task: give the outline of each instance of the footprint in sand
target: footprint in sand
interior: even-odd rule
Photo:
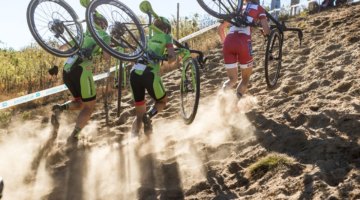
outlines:
[[[344,93],[348,91],[349,91],[349,90],[352,86],[353,83],[350,81],[342,81],[344,82],[340,82],[337,86],[336,85],[334,90],[340,93]]]
[[[324,49],[327,51],[333,51],[342,47],[342,45],[340,44],[332,44],[328,46]]]
[[[320,57],[323,59],[329,61],[334,59],[340,56],[344,53],[346,52],[343,51],[334,51],[336,52],[331,52],[330,54],[323,56]]]
[[[345,74],[346,73],[342,70],[340,70],[333,72],[331,75],[331,77],[335,80],[339,80],[344,78]]]
[[[330,22],[326,19],[324,19],[324,22],[316,28],[319,30],[322,30],[329,26],[330,24]]]
[[[359,42],[360,40],[360,36],[354,36],[350,37],[347,39],[350,44],[354,44]]]

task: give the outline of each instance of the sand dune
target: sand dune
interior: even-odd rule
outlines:
[[[222,82],[226,79],[221,52],[221,46],[208,52],[209,61],[205,69],[201,70],[201,97],[199,110],[194,122],[188,126],[183,123],[179,114],[179,89],[180,72],[176,71],[164,75],[164,82],[169,94],[169,106],[154,119],[154,134],[149,138],[143,137],[139,140],[127,140],[134,114],[130,92],[124,92],[121,118],[116,118],[116,102],[112,102],[110,109],[110,121],[107,127],[104,114],[100,104],[91,122],[83,132],[84,139],[76,150],[69,151],[64,147],[65,139],[71,129],[74,116],[66,113],[62,116],[59,134],[55,142],[50,134],[51,126],[47,123],[41,124],[40,120],[31,121],[28,126],[36,127],[42,134],[23,128],[5,130],[10,134],[2,135],[0,139],[1,154],[0,174],[5,180],[4,199],[60,199],[105,199],[217,199],[360,199],[360,55],[360,4],[349,7],[337,8],[309,16],[293,19],[287,24],[304,29],[304,43],[299,47],[296,35],[285,34],[281,76],[276,87],[270,90],[266,86],[263,67],[263,40],[254,38],[254,47],[256,63],[248,94],[239,103],[231,92],[224,93],[220,90]],[[277,167],[271,168],[264,167],[251,172],[254,163],[269,156],[273,158],[285,158]],[[22,130],[21,137],[17,134]]]

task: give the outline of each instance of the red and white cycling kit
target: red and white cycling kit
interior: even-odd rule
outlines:
[[[227,35],[224,42],[223,48],[224,60],[226,68],[236,68],[238,63],[240,64],[240,68],[247,68],[253,66],[252,47],[251,40],[251,31],[250,26],[244,26],[242,27],[231,26]],[[244,10],[245,19],[249,23],[257,22],[261,19],[266,18],[265,10],[259,5],[251,3],[247,3],[247,4]]]

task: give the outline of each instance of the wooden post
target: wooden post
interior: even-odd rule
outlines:
[[[176,25],[177,23],[176,32],[177,36],[176,34],[176,37],[178,41],[180,36],[179,31],[179,20],[180,16],[179,15],[180,5],[181,4],[177,3],[177,21]]]
[[[119,62],[119,65],[117,77],[118,84],[117,82],[118,87],[118,91],[117,106],[117,117],[120,117],[121,111],[121,107],[122,91],[123,75],[123,62],[121,59]]]

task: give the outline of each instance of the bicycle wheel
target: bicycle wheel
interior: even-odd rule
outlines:
[[[116,0],[96,0],[91,3],[88,7],[86,11],[86,19],[89,30],[91,34],[97,43],[106,51],[113,56],[119,59],[127,61],[133,61],[139,58],[143,54],[146,43],[145,38],[144,30],[139,20],[135,14],[128,7],[122,3]],[[99,14],[103,16],[107,21],[108,25],[105,31],[111,38],[110,44],[103,40],[96,27],[94,20],[94,14]]]
[[[222,19],[229,19],[233,18],[238,6],[241,6],[238,4],[242,2],[238,0],[197,0],[197,1],[202,8],[208,13],[214,17]]]
[[[192,58],[190,58],[185,61],[184,62],[182,72],[180,88],[181,110],[181,114],[185,122],[185,124],[191,124],[195,117],[197,110],[199,102],[200,94],[200,81],[199,66],[196,59]]]
[[[82,25],[78,21],[78,16],[68,3],[62,0],[32,0],[29,4],[27,10],[27,22],[31,33],[40,46],[53,55],[63,57],[68,57],[74,55],[80,48],[83,42],[83,32]]]
[[[282,57],[282,45],[283,37],[281,33],[280,33],[278,29],[272,29],[270,34],[268,38],[265,55],[265,76],[267,85],[269,88],[273,88],[276,84],[278,80],[280,73]]]

